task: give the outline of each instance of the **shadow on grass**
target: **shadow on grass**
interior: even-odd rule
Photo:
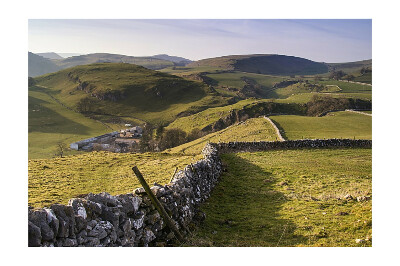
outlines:
[[[201,208],[206,215],[206,219],[202,222],[197,230],[185,245],[192,246],[295,246],[302,243],[306,243],[306,238],[302,235],[295,234],[296,225],[289,220],[281,218],[279,212],[282,208],[282,206],[287,200],[283,193],[274,190],[273,185],[277,182],[272,173],[268,172],[244,159],[234,154],[223,154],[223,160],[227,165],[227,171],[222,175],[219,183],[214,190],[210,198]]]
[[[51,109],[44,106],[44,104],[49,104],[50,102],[30,96],[29,95],[28,102],[29,109],[28,120],[28,132],[56,133],[61,134],[72,134],[83,135],[88,134],[90,128],[65,117]],[[59,103],[54,102],[55,105]],[[70,113],[72,111],[66,110]]]

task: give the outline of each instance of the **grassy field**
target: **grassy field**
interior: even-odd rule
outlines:
[[[346,82],[346,81],[327,80],[325,81],[318,81],[319,84],[328,85],[335,85],[339,86],[342,90],[341,93],[372,93],[372,86]]]
[[[28,159],[47,158],[53,157],[56,152],[57,143],[62,142],[68,145],[73,142],[109,132],[113,131],[100,123],[86,117],[81,114],[72,111],[61,105],[44,92],[38,88],[31,87],[29,90],[28,113],[29,117],[28,122]]]
[[[270,117],[279,128],[283,129],[284,138],[285,137],[290,140],[299,139],[303,139],[344,138],[368,139],[372,139],[372,117],[355,113],[342,111],[344,112],[334,112],[322,117],[312,117],[291,115],[273,116]]]
[[[372,73],[365,73],[364,75],[358,76],[354,78],[354,81],[359,82],[367,83],[368,84],[372,84]]]
[[[241,141],[276,141],[277,137],[276,132],[270,123],[264,118],[252,118],[238,124],[236,124],[222,130],[212,133],[188,143],[186,143],[168,150],[166,152],[174,153],[195,154],[199,154],[205,146],[207,142],[212,142],[216,143],[220,142]]]
[[[265,246],[269,247],[284,246],[372,246],[372,201],[356,201],[356,197],[372,195],[371,149],[330,149],[310,150],[299,150],[273,151],[265,152],[230,154],[221,155],[228,170],[222,176],[218,185],[212,193],[211,197],[201,208],[206,215],[205,220],[185,245],[190,246]],[[346,199],[346,195],[352,196],[354,200]],[[362,243],[356,243],[356,239],[362,239]]]
[[[316,93],[312,92],[314,93],[301,93],[295,94],[283,99],[274,99],[275,102],[280,103],[293,103],[304,104],[312,100],[313,95],[325,96],[329,96],[335,98],[350,98],[366,100],[372,100],[372,94],[370,93]]]
[[[316,93],[316,91],[313,91],[311,86],[306,86],[309,84],[301,83],[297,83],[283,88],[279,88],[269,92],[268,95],[272,98],[285,98],[296,95],[301,94],[307,94]],[[339,91],[339,88],[336,86],[324,86],[323,84],[321,91],[319,92],[324,93],[334,93]]]
[[[250,73],[240,72],[234,72],[232,73],[222,73],[208,74],[207,76],[217,81],[219,86],[234,87],[238,89],[243,87],[246,83],[240,78],[245,77],[255,80],[259,84],[267,88],[271,88],[274,84],[286,79],[285,77],[281,77],[268,75]]]
[[[113,195],[132,192],[136,188],[141,186],[131,169],[135,164],[140,169],[149,185],[151,185],[155,182],[162,184],[168,183],[172,176],[176,167],[182,169],[188,164],[199,160],[201,156],[183,156],[160,153],[128,154],[101,152],[92,152],[78,155],[68,156],[64,158],[45,159],[29,160],[28,165],[28,201],[31,206],[38,207],[48,206],[54,203],[59,203],[66,204],[69,199],[81,194],[107,192]]]

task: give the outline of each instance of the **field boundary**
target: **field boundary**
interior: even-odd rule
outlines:
[[[98,194],[90,193],[79,198],[70,199],[68,205],[54,204],[47,208],[36,209],[28,208],[28,246],[35,246],[67,247],[76,246],[163,246],[176,244],[175,236],[166,225],[146,194],[143,188],[138,188],[132,193],[113,196],[105,192]],[[202,152],[204,158],[186,167],[174,175],[170,183],[163,185],[155,184],[151,189],[169,214],[182,234],[186,235],[190,234],[189,228],[205,219],[205,215],[199,211],[199,205],[210,197],[212,190],[217,184],[222,173],[222,162],[219,154],[224,153],[251,152],[266,151],[280,149],[337,148],[345,147],[352,148],[372,148],[372,140],[333,139],[317,140],[302,140],[247,142],[207,143]]]

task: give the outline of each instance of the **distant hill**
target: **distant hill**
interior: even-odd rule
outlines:
[[[349,74],[357,73],[358,74],[363,67],[367,67],[371,69],[372,69],[372,59],[368,59],[370,60],[356,61],[356,62],[336,63],[327,63],[327,64],[331,71],[332,70],[338,71],[341,70]]]
[[[96,63],[126,63],[138,65],[151,69],[155,70],[173,66],[176,64],[171,61],[164,60],[151,57],[137,57],[114,54],[102,53],[97,53],[84,55],[74,56],[66,58],[56,59],[50,59],[31,53],[30,52],[29,59],[29,66],[30,72],[29,72],[32,77],[54,72],[63,69],[80,65],[84,65]],[[46,53],[47,56],[54,56],[55,53]]]
[[[64,58],[66,58],[74,56],[79,56],[83,54],[75,53],[56,53],[59,55]]]
[[[55,63],[48,59],[33,53],[29,52],[28,53],[28,76],[33,77],[39,76],[48,73],[55,72],[61,69],[60,67],[55,64]]]
[[[163,60],[150,57],[136,57],[116,54],[102,53],[94,53],[91,54],[76,56],[69,57],[62,60],[57,60],[56,64],[63,68],[74,67],[74,66],[90,64],[97,63],[126,63],[139,65],[151,69],[159,69],[175,65],[170,61]]]
[[[325,64],[298,57],[272,54],[271,55],[257,54],[255,55],[234,55],[205,59],[193,62],[187,65],[189,67],[197,67],[202,66],[219,67],[222,69],[239,71],[253,73],[273,75],[307,75],[320,74],[328,72],[328,66]]]
[[[202,83],[163,73],[132,64],[120,63],[97,63],[95,64],[83,65],[70,68],[35,78],[36,85],[45,88],[48,93],[70,108],[76,110],[79,102],[84,98],[90,99],[91,105],[88,111],[100,119],[107,119],[123,117],[137,118],[152,123],[168,123],[175,119],[180,113],[187,112],[191,113],[220,105],[227,104],[227,99],[209,92],[207,87]]]
[[[190,63],[194,61],[181,57],[174,56],[170,56],[166,54],[160,54],[158,55],[151,56],[154,58],[165,60],[173,62],[178,66],[185,66],[185,65]]]
[[[65,58],[56,53],[52,52],[47,52],[49,53],[35,53],[38,55],[48,59],[63,59]]]

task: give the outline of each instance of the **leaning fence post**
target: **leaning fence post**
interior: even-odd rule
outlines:
[[[184,238],[183,237],[176,226],[174,222],[169,216],[165,210],[163,206],[158,200],[152,192],[150,188],[141,173],[137,167],[138,166],[134,166],[132,169],[135,174],[152,202],[161,216],[168,226],[174,233],[177,238],[180,242],[184,242]]]

